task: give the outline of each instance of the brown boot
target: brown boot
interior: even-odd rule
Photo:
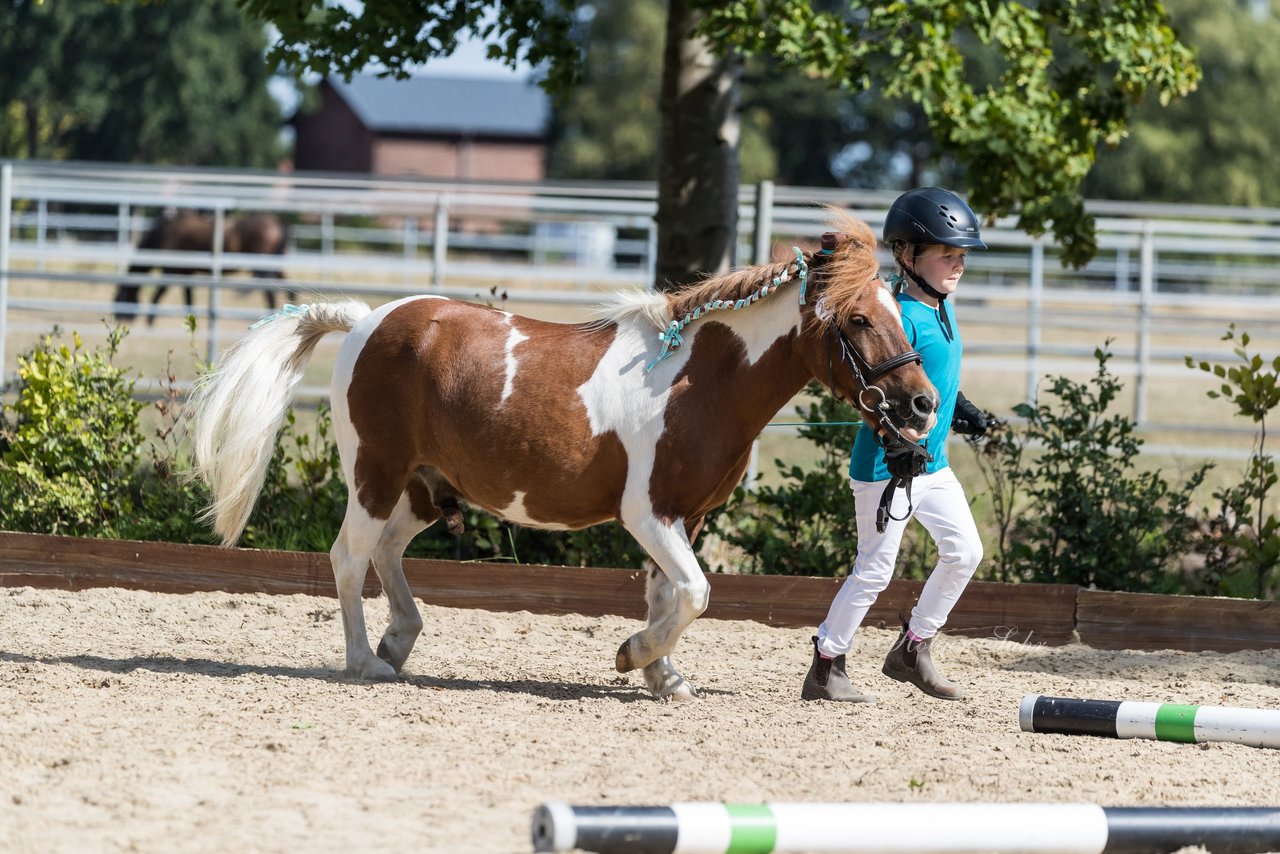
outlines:
[[[898,681],[913,684],[926,694],[940,699],[955,700],[963,696],[963,689],[942,675],[933,663],[931,655],[931,639],[916,641],[908,637],[908,623],[904,621],[901,633],[885,660],[881,671],[887,676]]]
[[[812,640],[814,647],[813,661],[804,682],[801,696],[803,700],[828,700],[853,703],[875,703],[875,696],[857,692],[853,687],[845,669],[846,658],[843,654],[831,659],[823,658],[818,649],[818,637],[814,636]]]

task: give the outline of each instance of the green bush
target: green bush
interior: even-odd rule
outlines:
[[[1209,372],[1223,381],[1218,389],[1208,391],[1209,398],[1227,400],[1235,406],[1236,413],[1258,424],[1254,448],[1239,484],[1213,492],[1217,509],[1204,511],[1205,526],[1195,549],[1206,558],[1204,568],[1189,580],[1189,586],[1196,592],[1263,598],[1275,592],[1277,567],[1280,562],[1280,519],[1267,511],[1269,494],[1278,481],[1274,457],[1266,451],[1266,418],[1280,403],[1280,355],[1267,364],[1258,354],[1248,354],[1249,335],[1242,332],[1237,339],[1233,323],[1221,340],[1238,342],[1233,351],[1240,361],[1234,367],[1186,358],[1187,366]]]
[[[1065,377],[1051,378],[1044,403],[1015,405],[1014,412],[1027,422],[1019,435],[1007,430],[993,437],[985,462],[989,484],[1000,483],[994,498],[1000,535],[996,574],[1003,579],[1077,584],[1111,590],[1150,591],[1174,589],[1178,559],[1190,548],[1197,526],[1188,510],[1192,495],[1203,480],[1208,466],[1201,467],[1181,486],[1172,485],[1158,472],[1137,472],[1134,465],[1143,443],[1136,435],[1132,419],[1107,413],[1123,385],[1106,369],[1111,354],[1102,348],[1095,350],[1099,370],[1089,382],[1077,383]]]
[[[129,480],[129,489],[136,512],[127,519],[122,519],[118,530],[119,536],[128,539],[199,544],[214,544],[218,541],[210,527],[201,521],[200,515],[209,502],[209,493],[204,484],[187,473],[193,468],[189,453],[181,441],[184,414],[183,398],[169,352],[165,382],[165,395],[154,403],[157,425],[149,446],[150,458],[142,461]],[[194,318],[188,318],[188,329],[194,333]]]
[[[857,541],[852,495],[847,484],[848,457],[856,427],[847,426],[859,419],[856,412],[848,403],[840,402],[811,385],[809,391],[816,394],[819,401],[797,409],[797,414],[805,426],[798,427],[799,436],[813,443],[819,451],[818,462],[806,468],[773,460],[781,482],[778,486],[761,485],[750,492],[739,485],[724,511],[709,522],[709,530],[740,551],[745,562],[736,568],[744,573],[813,576],[843,576],[851,564]]]
[[[88,352],[78,334],[72,333],[70,344],[60,342],[57,330],[19,358],[15,402],[4,407],[0,419],[3,452],[0,456],[0,527],[11,530],[93,537],[116,537],[135,511],[129,483],[138,465],[142,437],[138,417],[143,404],[133,399],[134,380],[113,363],[126,331],[116,328],[109,330],[105,345]]]

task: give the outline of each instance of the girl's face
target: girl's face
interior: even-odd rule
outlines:
[[[930,245],[921,252],[914,265],[914,271],[939,292],[945,294],[950,294],[954,292],[965,269],[967,250],[943,245]],[[906,261],[911,261],[908,254]]]

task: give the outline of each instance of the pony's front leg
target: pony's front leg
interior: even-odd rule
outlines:
[[[643,678],[647,687],[654,696],[664,699],[697,699],[699,695],[695,686],[676,670],[668,655],[663,655],[642,667]],[[655,563],[647,560],[644,565],[646,573],[646,600],[651,624],[658,616],[672,613],[677,607],[674,587]],[[629,651],[630,640],[618,651],[621,662],[623,650]]]
[[[331,550],[331,559],[343,621],[346,653],[346,673],[353,677],[367,679],[394,679],[397,673],[392,665],[375,655],[369,644],[363,609],[362,595],[367,569],[385,524],[366,513],[353,495],[349,498],[347,512],[340,532]]]
[[[683,632],[693,620],[705,610],[709,601],[709,585],[697,561],[683,525],[663,525],[654,518],[629,529],[655,561],[646,565],[646,600],[648,607],[648,625],[622,644],[617,653],[616,667],[621,673],[642,667],[646,686],[659,699],[695,699],[698,695],[695,687],[676,670],[669,657]]]

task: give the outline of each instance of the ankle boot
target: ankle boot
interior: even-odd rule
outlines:
[[[904,621],[901,633],[885,660],[882,671],[887,676],[898,681],[913,684],[926,694],[933,697],[950,700],[960,699],[963,695],[963,689],[942,675],[933,663],[931,653],[931,638],[921,641],[912,640],[908,634],[908,623]]]
[[[803,700],[828,700],[853,703],[871,703],[875,701],[875,696],[858,692],[853,687],[845,669],[846,659],[845,654],[829,659],[823,658],[818,649],[819,637],[815,636],[811,639],[814,646],[813,661],[804,682],[801,696]]]

